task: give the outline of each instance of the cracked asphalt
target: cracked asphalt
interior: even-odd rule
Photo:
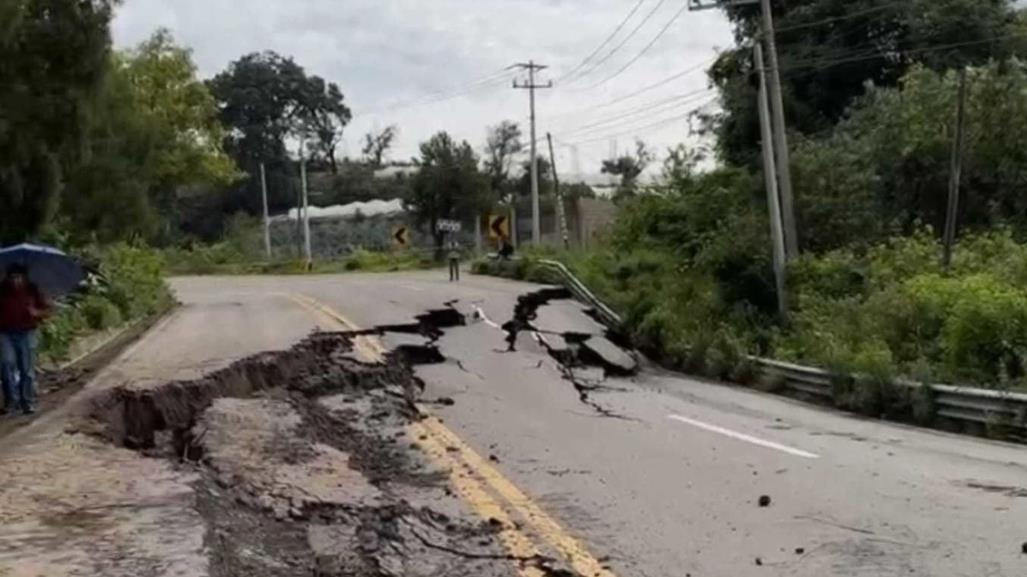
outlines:
[[[422,404],[431,416],[409,432],[433,460],[456,460],[450,482],[458,498],[480,515],[494,506],[504,551],[487,550],[483,555],[509,559],[510,574],[635,575],[648,577],[781,575],[794,576],[967,575],[1027,575],[1027,498],[1027,453],[1023,447],[868,420],[753,391],[705,382],[646,366],[634,374],[633,360],[604,338],[604,331],[573,300],[548,300],[517,319],[518,299],[543,287],[477,276],[451,285],[437,271],[383,275],[174,279],[173,285],[184,306],[83,390],[81,398],[118,385],[144,390],[172,378],[194,378],[257,352],[288,349],[313,330],[396,328],[356,341],[356,349],[405,351],[423,385]],[[75,403],[56,410],[1,441],[0,471],[0,576],[116,574],[98,565],[79,574],[67,567],[89,559],[89,535],[77,523],[73,539],[66,538],[32,508],[60,502],[61,490],[36,487],[27,497],[15,496],[26,472],[44,470],[47,461],[33,462],[24,451],[48,452],[72,463],[66,423]],[[204,575],[211,568],[192,528],[205,526],[188,508],[187,488],[196,478],[155,462],[87,443],[90,457],[108,459],[103,468],[88,469],[90,488],[103,486],[104,468],[151,476],[167,487],[160,508],[147,508],[143,525],[118,517],[117,530],[139,542],[165,541],[168,558],[153,575]],[[120,480],[84,502],[112,506],[136,493],[143,502],[158,490]],[[466,321],[434,331],[415,331],[429,311],[456,310]],[[562,569],[542,573],[522,560],[539,554],[563,560]],[[47,483],[75,492],[61,470],[47,474]],[[420,535],[432,524],[411,516],[418,523],[411,534]],[[162,532],[162,519],[172,519],[174,532]],[[43,555],[30,565],[25,550]],[[227,416],[239,408],[231,405],[218,409]]]

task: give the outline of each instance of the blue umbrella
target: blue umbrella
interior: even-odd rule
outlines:
[[[85,278],[84,270],[75,260],[56,248],[27,243],[0,249],[0,275],[12,264],[21,264],[27,268],[29,279],[49,298],[58,298],[75,290]]]

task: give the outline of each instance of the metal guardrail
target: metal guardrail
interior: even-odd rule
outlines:
[[[900,380],[895,384],[910,388],[929,387],[937,415],[951,420],[982,425],[999,424],[1016,430],[1020,436],[1027,435],[1027,394],[959,386],[936,384],[923,384],[905,380]],[[763,375],[778,378],[791,390],[824,400],[832,400],[836,375],[826,370],[752,356],[747,358],[758,367]],[[578,299],[594,308],[601,320],[608,326],[616,329],[622,326],[622,318],[598,298],[561,262],[541,259],[539,263],[553,271],[562,279],[563,283]]]

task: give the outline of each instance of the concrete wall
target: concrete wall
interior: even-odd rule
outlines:
[[[396,246],[393,237],[396,227],[407,226],[410,231],[410,248],[434,249],[433,238],[415,226],[413,216],[404,212],[395,215],[358,218],[320,218],[311,220],[311,244],[314,257],[320,259],[334,259],[346,256],[359,249],[377,251],[390,249]],[[295,220],[284,218],[271,221],[273,254],[278,258],[302,255],[302,231]],[[465,247],[472,248],[474,244],[473,224],[464,224],[464,231],[457,235],[457,240]]]
[[[598,235],[612,224],[617,214],[617,207],[612,201],[604,199],[580,198],[573,202],[565,201],[570,243],[573,248],[587,248],[594,245]],[[548,246],[562,246],[561,232],[554,200],[544,198],[540,204],[541,212],[540,217],[542,244]],[[530,245],[532,238],[532,218],[530,201],[519,201],[517,205],[517,230],[519,242],[523,246]]]

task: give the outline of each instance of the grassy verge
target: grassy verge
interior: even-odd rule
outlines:
[[[75,342],[164,311],[173,306],[174,300],[163,278],[162,260],[155,250],[121,245],[108,247],[87,249],[78,253],[100,271],[100,277],[86,291],[58,304],[55,314],[41,327],[39,352],[42,363],[59,364],[69,359]]]
[[[168,275],[256,275],[267,274],[282,275],[315,273],[320,274],[352,272],[392,272],[430,269],[439,266],[429,252],[417,251],[376,252],[361,250],[344,259],[329,261],[315,261],[313,269],[308,271],[303,261],[294,259],[271,261],[261,261],[246,257],[222,246],[217,245],[189,250],[176,249],[165,251]]]

